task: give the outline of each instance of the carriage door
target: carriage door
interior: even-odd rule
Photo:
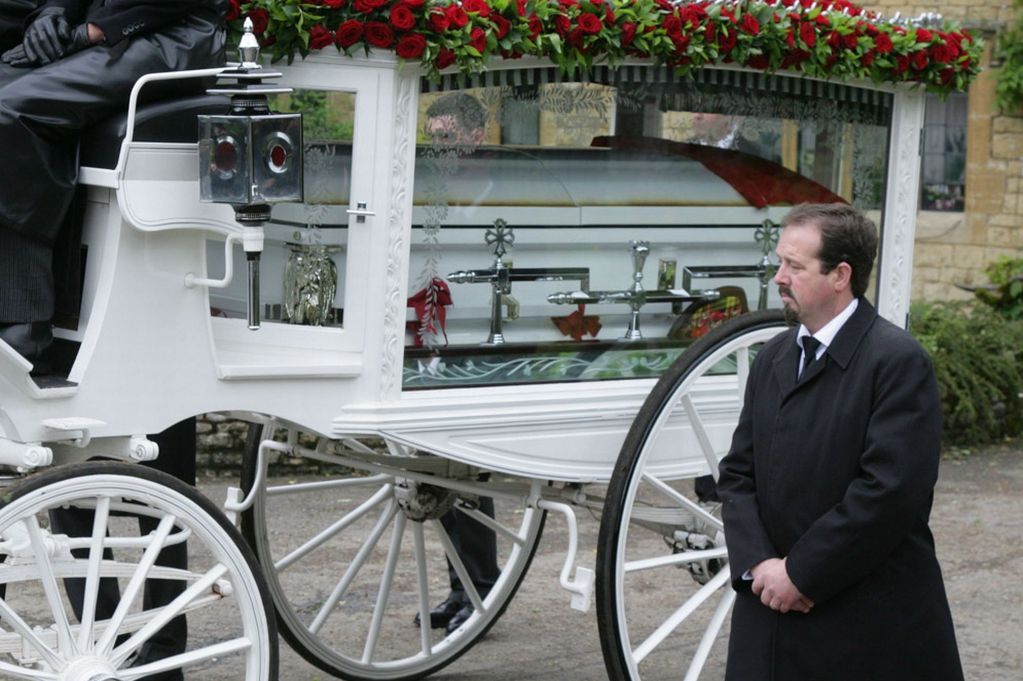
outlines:
[[[256,341],[266,343],[267,371],[277,376],[362,376],[365,359],[368,281],[372,267],[373,237],[376,226],[387,215],[372,195],[377,167],[377,96],[381,74],[376,68],[344,67],[311,59],[283,69],[282,83],[294,89],[291,93],[272,97],[272,110],[303,113],[304,161],[304,202],[274,205],[272,220],[266,224],[261,275],[263,326],[259,333],[241,337],[249,345]],[[228,288],[211,292],[211,307],[215,318],[244,316],[245,296],[239,281]],[[220,366],[223,375],[231,372],[230,358],[222,350]],[[211,273],[215,268],[219,247],[208,246]],[[249,355],[245,371],[259,373]],[[274,348],[289,349],[273,359]]]

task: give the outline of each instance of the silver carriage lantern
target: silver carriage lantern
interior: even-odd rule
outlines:
[[[292,93],[291,88],[265,84],[266,80],[280,78],[279,72],[265,70],[258,64],[259,48],[250,20],[246,19],[239,47],[240,64],[219,74],[219,79],[233,79],[208,90],[209,94],[230,95],[230,110],[224,115],[199,115],[199,163],[200,197],[201,201],[231,204],[235,211],[236,219],[243,228],[242,244],[247,256],[249,279],[248,319],[250,328],[259,329],[259,255],[262,250],[263,235],[262,226],[270,217],[270,204],[303,200],[302,115],[273,113],[269,107],[267,95]]]

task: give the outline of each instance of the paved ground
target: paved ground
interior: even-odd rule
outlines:
[[[985,681],[1019,681],[1023,676],[1023,473],[1023,451],[1000,446],[962,460],[948,459],[943,464],[932,520],[951,603],[967,679]],[[562,681],[597,681],[606,678],[598,640],[595,610],[585,614],[569,609],[567,595],[556,585],[566,542],[563,521],[551,517],[535,562],[507,612],[482,642],[449,667],[432,677],[449,681],[522,681],[553,678]],[[323,680],[331,678],[303,660],[282,642],[281,679],[288,681]],[[597,531],[597,521],[582,511],[579,515],[581,533],[580,554],[583,564],[592,563]],[[205,488],[214,499],[222,499],[221,484],[209,483]],[[294,523],[303,522],[310,509],[295,509]]]

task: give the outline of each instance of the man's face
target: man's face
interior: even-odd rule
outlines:
[[[807,326],[811,333],[815,333],[842,310],[847,301],[842,294],[848,288],[840,284],[843,273],[840,266],[825,274],[821,272],[821,262],[818,256],[821,246],[821,231],[815,224],[792,224],[783,229],[776,250],[780,265],[773,279],[778,286],[786,314]]]
[[[485,132],[484,128],[467,128],[460,123],[455,115],[445,115],[429,117],[426,122],[426,132],[435,144],[452,145],[477,145],[482,143]]]

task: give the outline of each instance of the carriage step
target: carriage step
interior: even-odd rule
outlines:
[[[70,381],[63,377],[55,375],[32,375],[31,377],[36,386],[41,389],[46,390],[65,388],[78,388],[78,383]]]

